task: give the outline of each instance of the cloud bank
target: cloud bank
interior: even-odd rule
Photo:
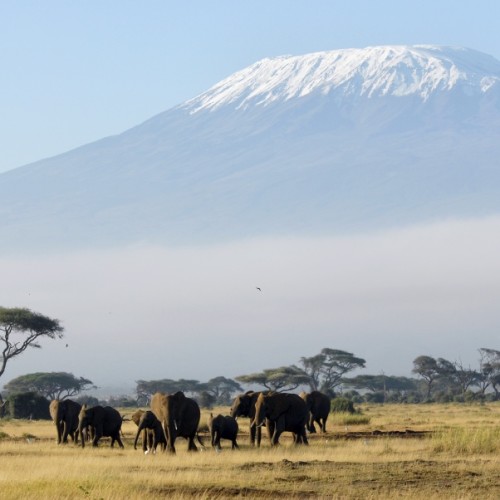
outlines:
[[[312,356],[326,346],[350,351],[367,360],[366,373],[410,375],[413,359],[422,354],[458,360],[476,367],[479,347],[499,348],[500,316],[500,216],[481,219],[454,220],[377,233],[343,237],[254,239],[218,245],[168,248],[141,246],[30,258],[0,258],[0,272],[3,284],[0,304],[6,307],[23,306],[61,320],[66,330],[65,340],[43,342],[43,350],[33,350],[10,362],[1,384],[19,375],[37,371],[66,371],[89,378],[100,386],[134,387],[135,379],[190,378],[205,380],[218,375],[233,376],[298,362],[301,356]]]

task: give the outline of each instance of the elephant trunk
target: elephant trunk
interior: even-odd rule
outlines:
[[[84,429],[84,427],[81,423],[78,428],[77,435],[80,439],[82,448],[86,447],[85,446],[86,434],[85,436],[86,432]]]
[[[140,422],[138,428],[134,442],[134,450],[138,449],[137,448],[137,442],[140,434],[143,429],[143,424],[144,423]]]
[[[56,427],[57,437],[57,444],[61,444],[62,440],[62,420],[63,418],[61,405],[59,401],[53,401],[50,408],[54,423]]]

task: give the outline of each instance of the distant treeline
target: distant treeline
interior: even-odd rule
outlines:
[[[135,396],[114,396],[104,401],[83,393],[95,388],[93,381],[64,372],[38,373],[23,375],[5,384],[5,402],[0,395],[0,416],[22,418],[48,418],[48,402],[52,399],[63,399],[69,397],[81,403],[92,405],[103,403],[118,407],[148,406],[152,395],[156,392],[172,393],[182,391],[195,399],[203,407],[230,405],[235,395],[249,387],[284,392],[318,390],[332,397],[340,395],[356,403],[366,402],[379,403],[389,402],[396,403],[491,401],[500,400],[500,351],[486,348],[480,348],[477,367],[464,366],[462,362],[422,355],[414,359],[412,371],[416,377],[406,377],[381,374],[374,375],[364,374],[348,377],[347,373],[365,368],[366,361],[346,351],[324,348],[316,356],[300,358],[299,364],[268,369],[256,373],[237,376],[233,379],[218,375],[206,382],[190,379],[137,380]]]

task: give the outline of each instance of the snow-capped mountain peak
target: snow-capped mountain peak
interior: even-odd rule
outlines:
[[[425,102],[436,90],[451,90],[461,85],[466,94],[485,93],[500,82],[500,63],[494,58],[470,49],[424,45],[410,46],[381,46],[320,52],[299,56],[284,56],[263,59],[221,81],[204,93],[186,102],[182,107],[194,113],[204,110],[214,110],[228,105],[235,109],[244,109],[250,106],[265,106],[278,101],[285,101],[315,93],[329,94],[336,91],[340,97],[353,96],[370,97],[384,95],[400,96],[417,95]]]

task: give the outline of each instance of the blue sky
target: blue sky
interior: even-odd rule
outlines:
[[[457,220],[351,237],[289,240],[278,237],[191,248],[136,247],[63,255],[0,259],[0,274],[7,285],[1,302],[4,307],[24,306],[64,321],[66,340],[44,345],[44,355],[33,349],[11,364],[1,384],[21,374],[38,371],[69,371],[92,380],[99,386],[125,384],[132,388],[136,379],[229,377],[298,362],[301,356],[315,356],[324,346],[347,350],[367,360],[367,373],[410,374],[413,359],[423,353],[476,367],[478,347],[498,348],[498,305],[500,301],[500,216],[483,219]],[[385,44],[430,44],[466,46],[500,58],[500,0],[421,0],[347,0],[343,1],[253,0],[186,1],[68,0],[0,0],[0,55],[2,67],[0,82],[0,172],[121,132],[200,93],[226,76],[264,57]],[[177,354],[166,363],[164,353],[170,350],[174,338]],[[245,347],[245,357],[233,356]]]
[[[88,0],[84,2],[23,0],[0,2],[0,53],[2,72],[0,83],[0,172],[37,160],[122,131],[203,91],[221,79],[263,57],[384,44],[436,44],[465,46],[488,53],[500,60],[500,38],[498,34],[500,3],[496,0],[422,0],[418,2],[401,0],[320,0],[316,1],[280,0],[234,0],[170,2],[166,1]]]

